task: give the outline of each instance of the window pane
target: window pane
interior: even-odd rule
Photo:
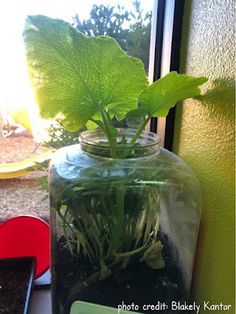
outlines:
[[[94,0],[92,7],[90,6],[90,11],[87,18],[83,17],[83,14],[78,13],[73,18],[73,25],[82,32],[89,36],[108,35],[116,39],[120,45],[129,55],[140,58],[143,62],[146,70],[148,70],[151,23],[152,1],[137,0],[133,1],[132,0],[128,1],[98,1]]]
[[[54,18],[62,19],[70,23],[89,36],[100,35],[109,35],[115,38],[126,52],[135,57],[141,58],[148,72],[150,34],[151,24],[151,15],[153,0],[82,0],[23,0],[19,2],[15,0],[0,1],[0,36],[1,40],[0,59],[1,76],[0,82],[1,86],[0,97],[0,138],[1,150],[0,163],[17,162],[33,156],[34,140],[37,144],[44,139],[44,127],[46,122],[40,119],[29,81],[25,62],[24,47],[22,35],[26,15],[44,15]],[[0,219],[4,220],[9,217],[18,214],[33,214],[43,217],[47,216],[47,200],[41,201],[45,195],[45,190],[41,192],[38,184],[34,179],[37,174],[30,175],[7,183],[0,179]],[[11,135],[12,127],[16,125],[27,128],[27,137],[21,134],[16,136]],[[36,153],[44,152],[45,147],[40,147]]]

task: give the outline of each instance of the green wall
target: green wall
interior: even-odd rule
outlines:
[[[235,313],[234,304],[234,282],[235,278],[234,269],[235,246],[234,227],[235,220],[234,213],[234,111],[234,73],[235,53],[234,40],[235,32],[234,28],[235,0],[185,0],[185,6],[181,50],[181,71],[191,75],[208,77],[209,81],[203,88],[205,96],[198,100],[189,100],[177,107],[177,115],[175,128],[174,151],[184,159],[192,168],[200,180],[203,193],[203,209],[193,282],[193,297],[198,303],[202,304],[204,300],[208,300],[212,303],[217,304],[221,302],[232,305],[231,310],[223,313]]]

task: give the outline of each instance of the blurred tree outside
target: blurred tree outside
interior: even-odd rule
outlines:
[[[149,59],[149,51],[151,27],[151,12],[145,12],[141,7],[139,0],[133,0],[132,3],[133,8],[132,11],[128,11],[119,5],[115,6],[95,5],[94,4],[90,12],[90,18],[86,20],[81,21],[77,13],[73,18],[73,26],[86,35],[90,37],[104,35],[110,36],[117,40],[121,47],[130,55],[141,59],[145,66],[146,71],[148,71]],[[46,146],[50,146],[57,149],[64,146],[74,144],[78,142],[79,135],[82,130],[72,133],[64,129],[64,127],[59,124],[50,127],[48,131],[50,139],[45,144]],[[113,117],[113,125],[116,127],[136,127],[131,122],[126,119],[118,122],[117,119]]]
[[[119,5],[116,6],[94,5],[90,13],[90,19],[81,21],[77,13],[73,19],[73,26],[86,35],[91,36],[108,35],[116,39],[122,48],[130,55],[141,59],[145,66],[146,71],[148,71],[149,57],[149,51],[151,27],[151,12],[145,12],[141,7],[140,0],[133,0],[132,3],[133,7],[132,11],[128,11]]]

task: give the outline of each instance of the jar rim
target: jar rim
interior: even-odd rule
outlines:
[[[95,129],[93,130],[87,130],[82,132],[79,137],[80,143],[82,143],[86,145],[93,146],[95,145],[105,149],[105,148],[109,148],[107,138],[103,130],[99,129]],[[155,146],[159,146],[160,142],[160,140],[159,136],[155,133],[154,132],[142,131],[136,142],[137,146],[136,147],[137,150],[140,146],[140,150],[141,149],[149,148]],[[132,128],[117,128],[118,132],[118,136],[121,137],[124,135],[127,137],[130,137],[130,139],[134,136],[137,130]],[[127,143],[119,143],[119,147],[122,149],[130,149],[130,147],[129,142]],[[104,142],[99,141],[103,138]],[[97,135],[97,140],[96,138]]]

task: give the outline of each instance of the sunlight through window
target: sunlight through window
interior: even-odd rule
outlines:
[[[147,58],[144,61],[146,69],[148,68],[149,49],[150,31],[141,43],[139,41],[140,37],[145,29],[136,30],[128,38],[127,35],[141,20],[144,26],[150,23],[153,0],[148,0],[134,1],[116,0],[112,1],[108,0],[87,0],[86,2],[78,0],[68,0],[64,1],[48,0],[35,1],[29,0],[23,0],[19,2],[15,0],[11,0],[0,4],[0,13],[1,11],[0,24],[1,47],[0,54],[1,77],[0,108],[0,119],[2,123],[9,121],[19,124],[28,129],[32,130],[33,125],[33,132],[37,133],[37,128],[42,128],[42,122],[39,118],[38,111],[29,82],[25,62],[22,34],[26,16],[39,14],[61,19],[67,21],[88,35],[90,35],[88,27],[89,19],[94,30],[98,24],[100,32],[96,32],[96,35],[108,34],[116,38],[122,47],[130,54],[142,58]],[[98,6],[102,5],[106,8],[110,8],[115,7],[108,14],[108,20],[106,24],[108,31],[101,29],[102,22],[104,27],[103,17],[98,17],[100,21],[91,19],[90,13],[94,5]],[[120,17],[119,19],[114,20],[115,16],[119,11]],[[119,29],[112,30],[117,24]],[[135,8],[135,4],[141,6]],[[126,30],[126,38],[123,38]],[[149,14],[148,18],[144,17]]]

